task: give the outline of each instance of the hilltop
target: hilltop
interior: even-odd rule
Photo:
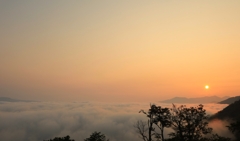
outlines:
[[[214,115],[209,119],[219,119],[224,120],[222,119],[235,120],[239,120],[240,118],[240,114],[239,110],[240,106],[240,100],[237,101],[231,104],[225,108]]]
[[[234,96],[236,97],[231,97],[227,99],[220,102],[218,103],[221,104],[231,104],[239,100],[240,100],[240,96]]]
[[[207,103],[216,103],[227,99],[228,98],[230,97],[225,97],[211,96],[207,96],[205,97],[192,98],[180,97],[174,97],[174,98],[162,101],[159,102],[166,103],[195,103],[199,104],[202,103],[200,104]]]

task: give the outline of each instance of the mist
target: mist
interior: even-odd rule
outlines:
[[[146,111],[149,109],[149,103],[108,103],[86,102],[74,102],[70,103],[62,102],[31,102],[27,103],[23,102],[0,102],[0,135],[2,140],[9,141],[30,141],[40,141],[56,137],[62,137],[68,135],[77,141],[81,141],[90,136],[91,132],[97,131],[106,135],[106,137],[112,141],[119,141],[123,140],[128,141],[141,141],[133,126],[136,121],[139,120],[147,121],[146,116],[138,111],[142,109]],[[220,121],[215,121],[209,125],[214,128],[215,131],[221,135],[232,137],[225,126],[229,123],[224,122],[224,124]],[[205,104],[204,106],[207,111],[207,114],[213,114],[227,106],[226,105],[216,104]],[[171,104],[154,103],[163,107],[171,107]],[[192,103],[186,106],[194,106]]]

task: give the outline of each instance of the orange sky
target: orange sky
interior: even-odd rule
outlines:
[[[8,96],[13,98],[66,101],[153,101],[167,99],[177,96],[196,97],[216,95],[221,96],[234,96],[240,94],[240,9],[240,1],[231,0],[195,1],[144,1],[138,0],[117,2],[108,0],[100,1],[66,1],[62,0],[40,1],[33,1],[27,0],[23,1],[0,1],[0,82],[0,96]],[[211,86],[208,90],[204,89],[205,85]]]

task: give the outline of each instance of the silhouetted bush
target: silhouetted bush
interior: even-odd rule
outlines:
[[[43,141],[76,141],[74,139],[70,139],[70,136],[68,135],[65,137],[55,137],[54,139],[46,140]]]
[[[89,138],[84,139],[84,141],[109,141],[108,138],[107,140],[104,134],[101,134],[101,132],[93,132],[90,136]]]

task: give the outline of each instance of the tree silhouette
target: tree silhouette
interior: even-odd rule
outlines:
[[[176,107],[173,103],[173,107],[172,109],[166,108],[162,108],[161,106],[156,106],[155,104],[151,105],[150,104],[150,108],[147,113],[143,110],[140,110],[140,113],[142,113],[146,115],[148,120],[146,121],[148,122],[139,121],[133,126],[135,127],[137,132],[144,141],[200,141],[231,141],[229,140],[231,139],[222,137],[216,134],[214,134],[208,138],[205,137],[206,134],[210,134],[212,132],[212,128],[208,127],[208,116],[206,115],[206,111],[201,104],[199,105],[200,106],[187,108],[186,106],[182,105],[178,107]],[[164,136],[164,129],[166,128],[170,128],[174,131],[168,135],[171,138],[165,139]]]
[[[109,141],[108,138],[107,140],[104,134],[101,134],[101,132],[93,132],[90,136],[89,138],[84,139],[84,141]]]
[[[230,124],[230,126],[227,126],[229,129],[235,136],[237,140],[240,140],[240,120],[239,120],[235,122]]]
[[[72,139],[71,140],[69,135],[68,135],[65,137],[55,137],[54,139],[46,140],[43,141],[76,141]]]
[[[147,124],[141,121],[138,121],[135,125],[134,127],[137,129],[138,134],[140,134],[140,137],[145,141],[152,141],[155,139],[164,141],[164,128],[166,127],[170,127],[171,123],[170,118],[170,110],[167,108],[162,108],[161,106],[157,106],[154,104],[152,105],[150,105],[150,109],[146,113],[144,110],[140,110],[140,113],[144,113],[148,118],[148,120]],[[148,134],[147,132],[148,130]]]
[[[177,108],[173,103],[173,109],[171,109],[171,123],[172,129],[176,132],[171,133],[170,136],[179,140],[180,141],[186,141],[199,140],[204,137],[203,136],[203,135],[208,134],[212,132],[212,128],[210,128],[209,129],[207,120],[208,116],[207,117],[206,112],[203,108],[203,105],[200,104],[200,105],[196,107],[192,107],[188,108],[186,106],[182,105],[179,107]]]
[[[226,137],[222,137],[217,134],[212,134],[212,136],[208,138],[204,138],[200,140],[202,141],[231,141],[231,139]]]

